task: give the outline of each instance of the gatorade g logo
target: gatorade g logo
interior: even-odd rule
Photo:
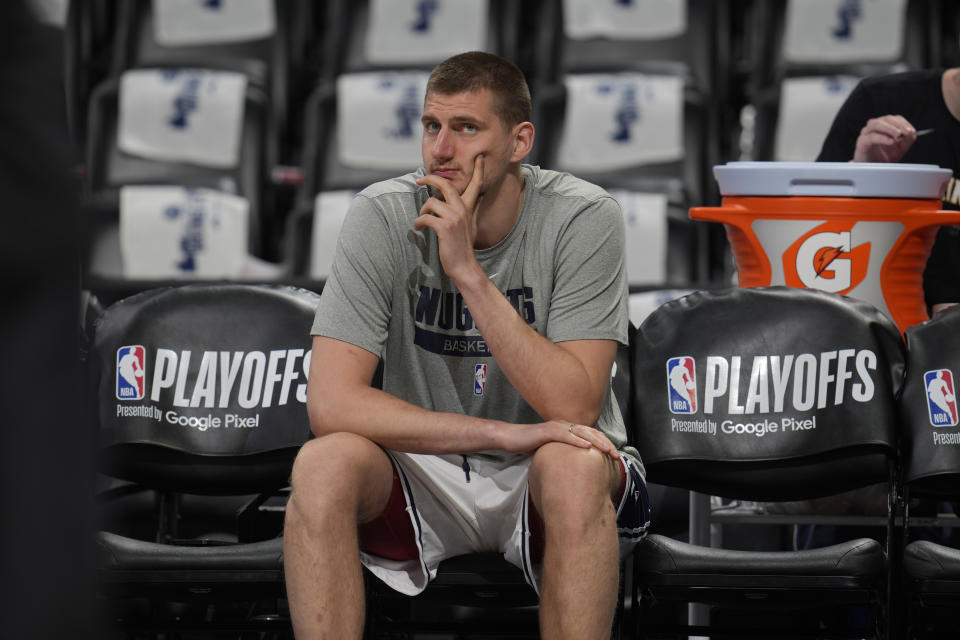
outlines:
[[[783,254],[785,285],[800,288],[813,288],[834,293],[846,294],[864,280],[868,271],[870,252],[869,241],[854,247],[851,230],[855,222],[825,222],[798,239]]]

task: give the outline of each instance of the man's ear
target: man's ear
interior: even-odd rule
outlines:
[[[513,137],[514,145],[513,151],[510,160],[512,162],[520,162],[531,152],[535,136],[535,130],[533,124],[529,122],[522,122],[514,127],[514,133]]]

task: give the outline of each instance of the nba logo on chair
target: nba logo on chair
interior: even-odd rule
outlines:
[[[924,375],[927,405],[931,424],[935,426],[954,426],[958,425],[957,407],[953,377],[951,371],[947,369],[929,370]]]
[[[116,397],[120,400],[140,400],[144,398],[145,383],[144,379],[145,363],[145,350],[142,345],[120,347],[117,351],[116,374]]]
[[[675,414],[694,414],[697,410],[697,392],[695,370],[695,360],[691,357],[674,357],[667,360],[667,378],[669,410]]]

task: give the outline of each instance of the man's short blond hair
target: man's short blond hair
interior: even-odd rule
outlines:
[[[486,89],[492,91],[495,101],[494,108],[497,115],[508,128],[520,123],[530,121],[532,108],[530,92],[523,73],[515,64],[504,58],[493,54],[479,51],[472,51],[453,56],[442,62],[431,72],[426,89],[427,94],[451,95]]]

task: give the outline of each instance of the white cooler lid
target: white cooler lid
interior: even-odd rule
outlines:
[[[713,171],[722,196],[810,196],[927,199],[941,200],[952,174],[951,170],[928,164],[828,162],[729,162],[724,165],[715,165]]]

